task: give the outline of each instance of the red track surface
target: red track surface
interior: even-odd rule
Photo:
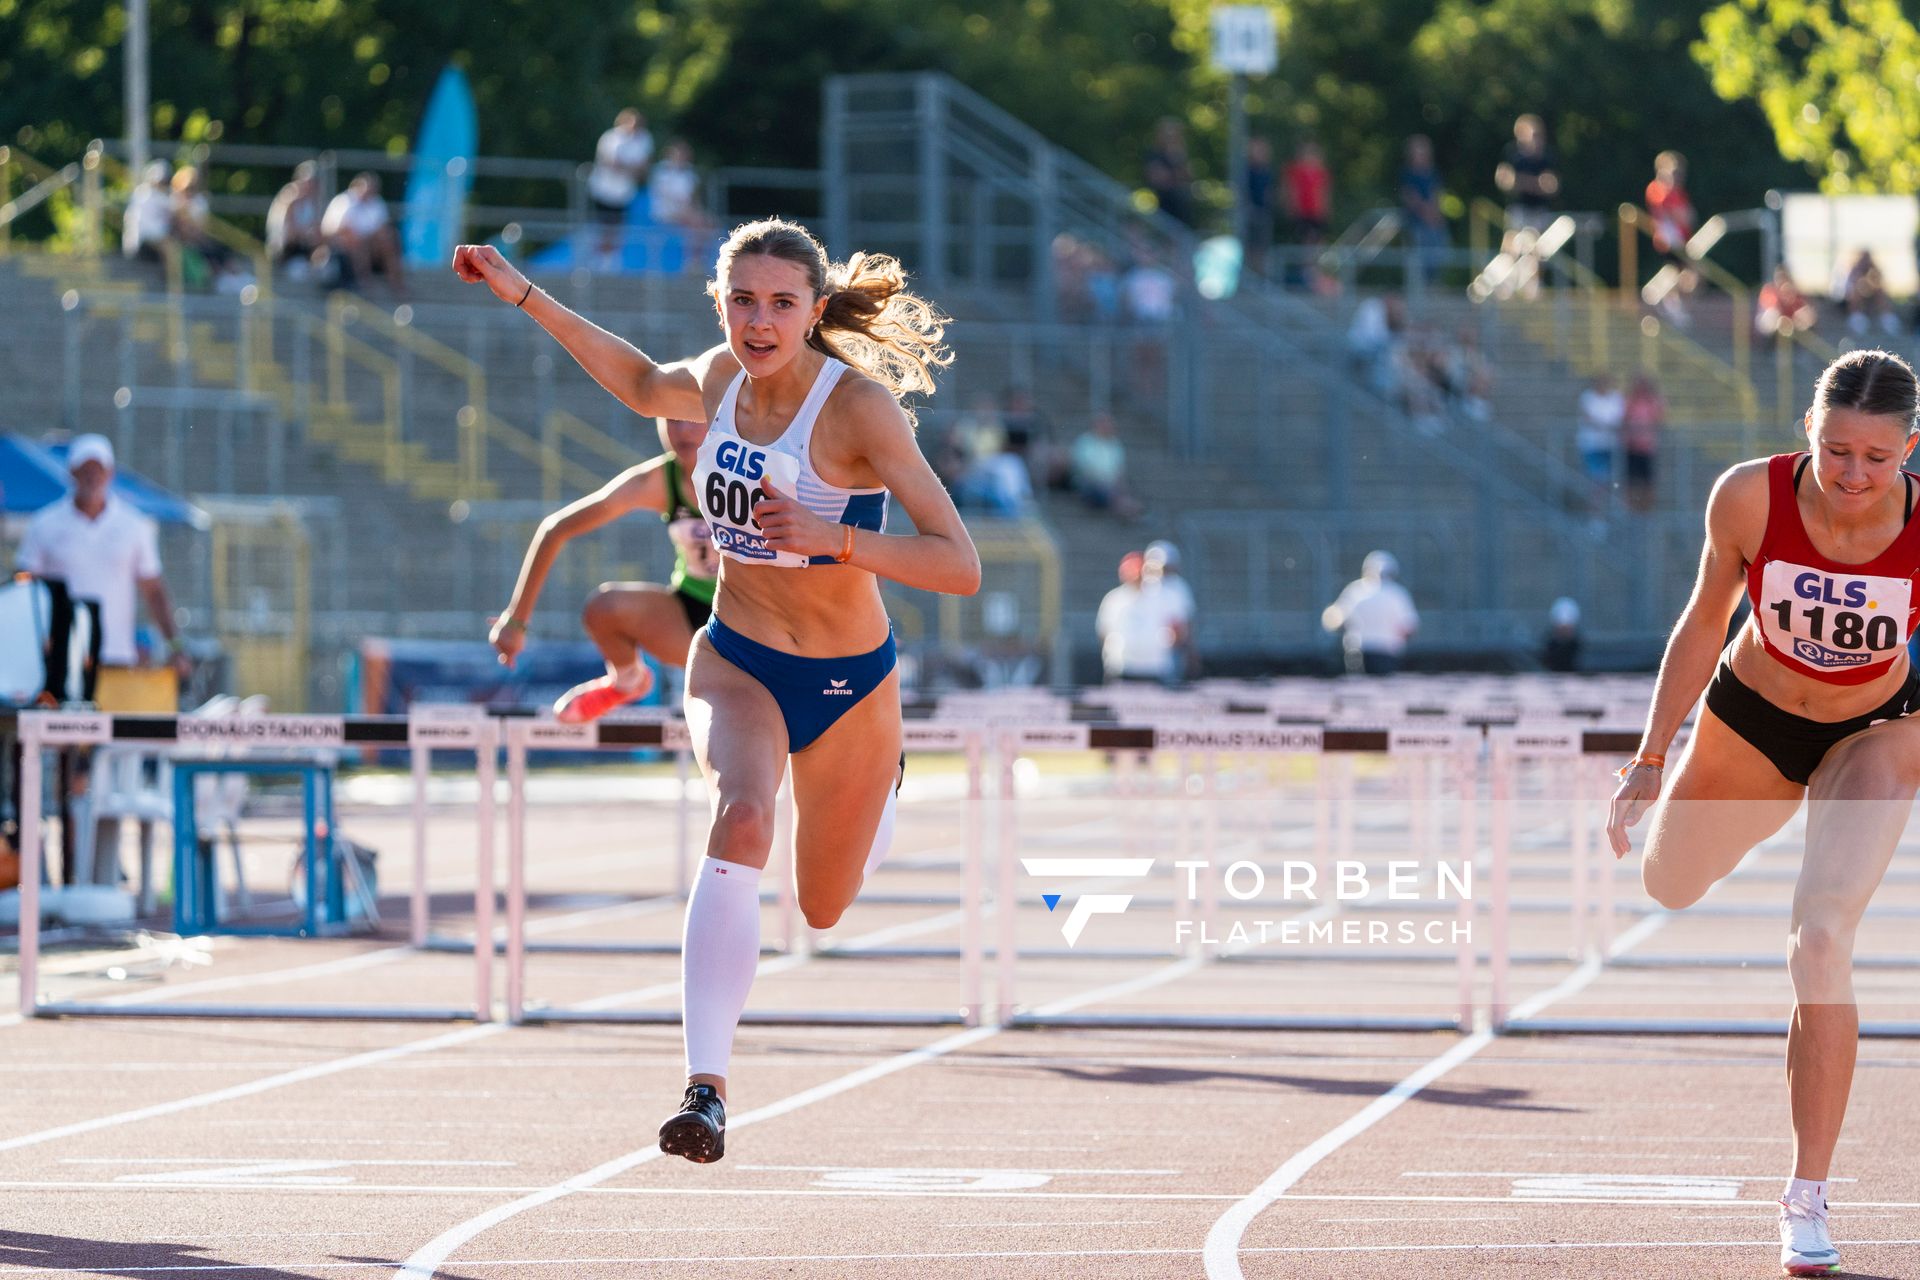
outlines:
[[[1776,1276],[1773,1205],[1790,1154],[1780,1042],[1771,1038],[1468,1037],[1453,1033],[745,1028],[738,1043],[727,1159],[704,1168],[657,1156],[651,1135],[680,1093],[680,1043],[674,1027],[431,1027],[360,1024],[71,1020],[0,1024],[0,1078],[12,1103],[0,1117],[0,1275],[314,1277],[427,1277],[915,1277],[1353,1277]],[[1022,966],[1021,1001],[1098,1012],[1451,1011],[1451,966],[1410,960],[1202,964],[1170,958],[1031,961]],[[461,1003],[468,996],[466,956],[410,953],[388,942],[217,941],[209,968],[105,978],[106,959],[53,955],[46,992],[62,998]],[[1516,915],[1515,998],[1557,993],[1550,1012],[1781,1015],[1789,990],[1779,969],[1578,971],[1566,960],[1564,839],[1540,807],[1516,865],[1516,890],[1539,908]],[[1920,1277],[1920,1042],[1866,1043],[1833,1191],[1835,1231],[1851,1275]],[[662,814],[555,809],[535,815],[542,936],[672,940],[677,904],[629,900],[670,880],[659,852],[621,856],[634,828],[666,830]],[[951,959],[767,959],[755,1008],[951,1009],[959,987]],[[633,1008],[675,1005],[673,956],[536,956],[529,990],[555,1005],[625,993]],[[875,895],[952,892],[956,809],[937,798],[917,806]],[[1778,952],[1778,920],[1704,915],[1668,919],[1635,942],[1646,952]],[[862,903],[838,932],[935,947],[958,939],[949,903]],[[1038,845],[1109,840],[1167,845],[1168,831],[1120,832],[1083,796],[1023,811],[1023,834]],[[1725,901],[1767,909],[1784,901],[1791,848],[1762,856]],[[1912,1016],[1911,975],[1862,972],[1866,1017]],[[466,851],[455,821],[435,841],[437,902],[454,908]],[[1100,922],[1105,945],[1164,943],[1164,923],[1143,912]],[[394,820],[371,810],[348,822],[357,838],[404,850]],[[1057,921],[1033,905],[1020,918],[1023,942],[1057,942]],[[1362,853],[1399,838],[1367,808],[1358,834]],[[1901,955],[1910,927],[1892,916],[1873,946]],[[1621,867],[1619,932],[1634,925],[1631,866]]]

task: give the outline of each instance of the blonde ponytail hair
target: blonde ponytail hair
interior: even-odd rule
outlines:
[[[815,297],[827,299],[821,318],[807,340],[809,347],[848,364],[886,387],[896,398],[911,394],[931,395],[935,390],[934,371],[951,363],[952,355],[942,340],[948,318],[925,300],[906,290],[907,276],[898,261],[889,255],[856,253],[844,264],[830,264],[823,246],[803,225],[773,218],[738,226],[720,249],[711,289],[716,296],[734,258],[755,253],[791,262],[805,269]]]

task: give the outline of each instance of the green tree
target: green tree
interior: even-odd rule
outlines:
[[[1913,192],[1920,189],[1920,33],[1896,0],[1734,0],[1716,6],[1704,17],[1704,38],[1693,46],[1694,55],[1710,75],[1713,89],[1728,101],[1756,104],[1769,124],[1781,155],[1806,167],[1830,192]]]

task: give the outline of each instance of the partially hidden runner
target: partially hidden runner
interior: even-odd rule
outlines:
[[[707,427],[704,422],[659,418],[659,436],[667,452],[620,474],[598,491],[560,509],[542,521],[528,549],[511,600],[491,626],[490,640],[505,665],[512,667],[526,643],[527,628],[551,569],[565,543],[639,510],[660,514],[674,547],[675,561],[668,583],[612,582],[601,584],[582,609],[582,626],[605,660],[608,674],[573,687],[556,702],[555,717],[565,723],[587,723],[650,693],[654,678],[641,653],[668,667],[685,667],[695,635],[710,619],[718,572],[718,560],[708,523],[699,510],[691,477]]]

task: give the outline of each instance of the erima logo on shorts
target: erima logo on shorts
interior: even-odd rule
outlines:
[[[1809,639],[1796,638],[1793,647],[1794,656],[1806,662],[1827,667],[1843,667],[1868,665],[1875,659],[1871,653],[1836,651]]]
[[[1153,858],[1099,858],[1040,857],[1020,859],[1028,875],[1044,878],[1143,878],[1150,874],[1154,862]],[[1089,919],[1096,914],[1119,914],[1131,903],[1132,894],[1089,893],[1076,899],[1063,925],[1062,932],[1070,947],[1075,946]],[[1050,912],[1057,907],[1061,894],[1042,895]]]
[[[853,696],[853,691],[848,686],[849,680],[830,680],[830,687],[822,690],[822,694],[826,696]]]

